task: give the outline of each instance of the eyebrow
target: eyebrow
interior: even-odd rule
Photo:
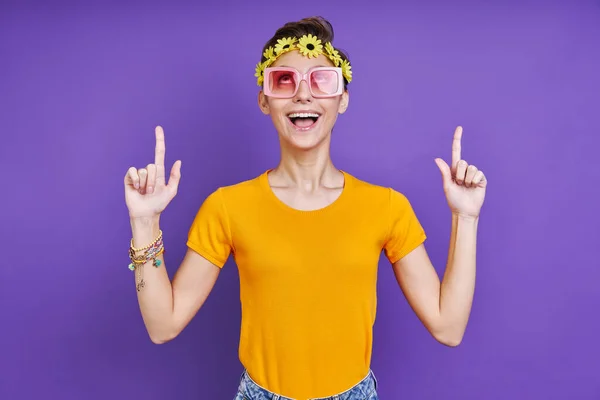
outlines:
[[[290,68],[294,68],[294,69],[296,68],[286,65],[280,65],[280,67]],[[317,65],[310,68],[321,67],[328,67],[325,65]]]

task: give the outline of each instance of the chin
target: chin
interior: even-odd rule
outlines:
[[[301,132],[291,131],[287,130],[286,134],[284,135],[283,140],[292,148],[305,151],[320,147],[323,143],[327,142],[328,136],[330,136],[321,131],[305,132]]]
[[[284,132],[282,139],[292,148],[305,151],[316,148],[328,141],[330,134],[326,133],[332,130],[328,130],[323,121],[318,121],[314,126],[307,129],[298,129],[291,124],[286,124],[280,132]]]

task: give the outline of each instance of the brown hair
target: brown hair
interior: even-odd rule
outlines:
[[[288,22],[277,30],[274,35],[264,46],[262,52],[264,55],[265,50],[272,46],[274,47],[279,39],[290,37],[300,38],[301,36],[310,34],[317,37],[323,44],[330,42],[335,46],[333,42],[334,36],[334,32],[332,24],[324,18],[319,16],[304,18],[298,21]],[[346,60],[349,61],[347,54],[340,49],[336,47],[342,60]],[[266,57],[262,56],[260,61],[262,62],[266,61]],[[346,87],[348,83],[344,77],[344,86]]]

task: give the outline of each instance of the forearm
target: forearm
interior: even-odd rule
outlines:
[[[449,342],[456,343],[461,341],[468,322],[472,304],[475,286],[476,266],[476,244],[478,224],[478,218],[459,216],[452,214],[452,225],[447,264],[440,290],[440,313],[444,334]]]
[[[173,295],[172,286],[164,262],[164,258],[162,254],[156,258],[162,262],[159,267],[152,266],[152,261],[148,261],[141,269],[136,270],[134,274],[136,284],[143,278],[144,286],[137,291],[138,302],[145,326],[152,341],[156,343],[161,343],[170,339],[175,333],[175,329],[173,325]],[[159,233],[159,216],[151,219],[130,219],[134,248],[140,248],[146,246],[154,241]]]

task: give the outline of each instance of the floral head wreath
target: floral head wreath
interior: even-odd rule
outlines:
[[[278,39],[277,44],[266,49],[263,54],[265,61],[257,64],[254,77],[257,77],[257,85],[262,87],[264,76],[264,70],[270,66],[278,58],[282,55],[293,50],[297,50],[303,55],[309,58],[316,58],[322,53],[331,60],[335,67],[340,67],[342,70],[342,75],[349,84],[352,79],[352,72],[350,63],[346,60],[342,59],[338,51],[332,46],[331,42],[327,42],[323,47],[322,41],[315,36],[308,34],[299,38],[293,37]]]

